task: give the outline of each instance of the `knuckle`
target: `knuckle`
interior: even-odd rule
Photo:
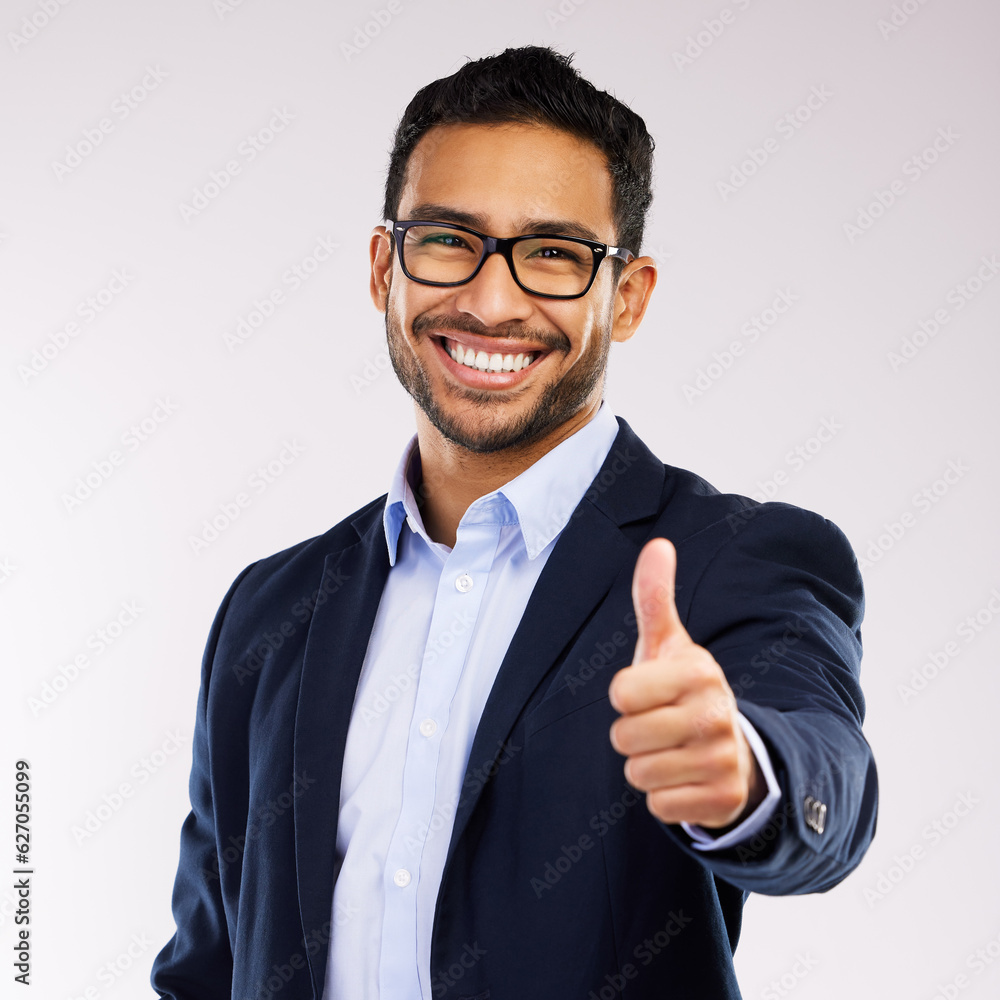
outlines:
[[[626,763],[626,777],[633,786],[641,790],[648,791],[652,785],[649,764],[640,757],[630,756]]]
[[[633,668],[628,667],[619,672],[613,680],[609,693],[613,690],[616,702],[621,713],[630,715],[636,708],[636,696],[634,676],[631,672]]]
[[[738,767],[738,757],[735,746],[729,741],[718,741],[709,749],[709,765],[716,774],[725,775],[736,774]]]
[[[742,809],[746,802],[746,797],[740,784],[736,781],[730,781],[725,784],[720,793],[719,801],[720,807],[724,809],[728,815],[739,813]]]
[[[730,728],[728,706],[718,701],[711,701],[697,716],[695,722],[695,732],[698,737],[705,739],[717,739],[724,736],[730,732]]]
[[[631,754],[634,748],[634,737],[630,727],[622,722],[618,722],[613,726],[614,744],[620,753]]]
[[[671,798],[668,791],[662,790],[651,791],[646,795],[647,807],[654,816],[664,822],[672,822],[674,819],[671,809]]]
[[[688,686],[694,689],[701,689],[711,686],[718,678],[718,669],[714,660],[708,652],[702,648],[695,646],[685,659],[684,670],[684,676]]]
[[[636,693],[627,687],[623,687],[616,691],[616,697],[620,710],[623,715],[631,716],[637,712],[639,708],[639,702]]]
[[[731,706],[728,700],[718,699],[713,702],[711,725],[711,731],[712,735],[720,738],[731,737],[732,733]]]

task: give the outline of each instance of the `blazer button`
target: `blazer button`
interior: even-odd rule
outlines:
[[[823,834],[825,827],[825,821],[827,814],[827,805],[811,796],[807,796],[803,802],[805,824],[817,834]]]

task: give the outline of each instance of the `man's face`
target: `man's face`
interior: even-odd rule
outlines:
[[[385,312],[389,353],[398,379],[442,437],[474,453],[493,452],[539,440],[600,400],[610,343],[615,337],[613,318],[616,304],[610,264],[604,263],[586,296],[570,300],[547,299],[519,289],[501,255],[490,255],[473,281],[454,287],[432,287],[409,280],[388,254],[389,238],[373,238],[373,299]],[[555,128],[519,125],[437,125],[423,136],[411,156],[397,215],[399,220],[421,219],[462,224],[493,236],[512,236],[535,232],[581,236],[614,244],[611,210],[612,185],[603,153],[593,146]],[[457,344],[491,355],[530,355],[533,361],[520,371],[495,373],[457,363],[450,354]]]

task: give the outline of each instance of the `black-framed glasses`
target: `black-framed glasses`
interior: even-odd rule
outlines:
[[[457,286],[471,281],[479,272],[490,253],[499,253],[504,258],[517,285],[529,294],[558,299],[580,298],[589,291],[602,261],[608,258],[618,258],[627,263],[635,258],[630,250],[581,238],[560,235],[530,234],[507,238],[493,237],[463,226],[428,220],[385,220],[385,224],[393,233],[402,270],[408,278],[419,283],[436,286]]]

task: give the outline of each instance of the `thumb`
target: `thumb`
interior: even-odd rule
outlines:
[[[662,644],[678,636],[689,638],[680,619],[675,602],[676,551],[671,542],[664,538],[654,538],[645,545],[638,558],[633,575],[632,596],[638,627],[638,633],[634,661],[639,662],[657,657]]]

